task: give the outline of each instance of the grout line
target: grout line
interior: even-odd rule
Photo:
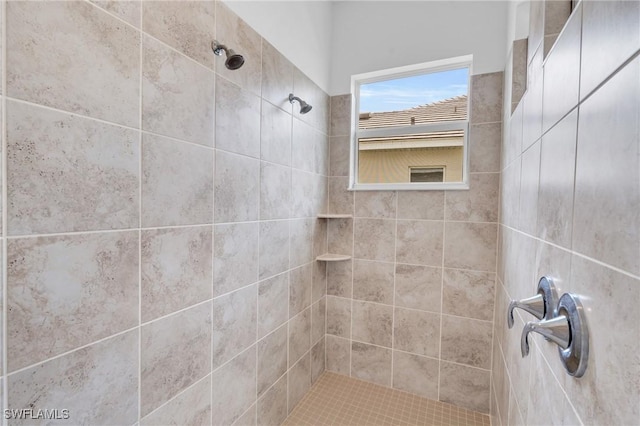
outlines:
[[[3,380],[1,385],[2,389],[2,408],[9,409],[9,399],[8,392],[9,388],[7,375],[8,369],[8,351],[7,347],[8,339],[7,337],[8,331],[8,242],[6,237],[7,233],[8,217],[8,200],[7,153],[8,145],[7,130],[6,95],[7,91],[6,68],[7,49],[6,36],[7,32],[6,17],[6,1],[2,1],[0,5],[0,22],[2,25],[2,48],[0,54],[3,66],[1,78],[2,94],[1,104],[2,108],[2,134],[1,138],[2,148],[1,166],[2,192],[1,196],[2,200],[2,235],[3,237],[1,243],[2,251],[0,254],[2,257],[2,292],[0,296],[2,296],[2,325],[1,329],[2,335],[2,347],[0,350]],[[8,419],[3,415],[2,425],[8,425]]]
[[[198,385],[203,381],[211,377],[212,373],[210,372],[203,377],[197,380],[192,384],[178,392],[178,393],[144,416],[139,418],[139,421],[152,415],[159,411],[163,408],[179,398],[184,394],[191,390]]]
[[[399,192],[395,190],[395,214],[394,245],[393,279],[392,308],[391,340],[391,370],[390,387],[394,388],[394,366],[395,360],[394,356],[395,344],[395,329],[396,297],[396,278],[398,250],[397,251],[398,233],[398,218]]]
[[[138,224],[138,296],[139,300],[138,311],[138,408],[138,413],[137,418],[140,423],[142,416],[142,330],[141,324],[142,322],[142,269],[143,265],[142,260],[142,217],[143,213],[142,190],[143,168],[143,136],[141,130],[138,131],[139,141],[138,147],[139,153],[138,168],[138,207],[139,211]],[[138,127],[142,130],[143,98],[142,90],[143,86],[143,45],[141,32],[139,35],[139,58],[140,62],[139,71],[139,117]],[[143,14],[143,7],[140,7],[140,28],[142,28]]]
[[[445,262],[444,249],[446,242],[446,225],[448,221],[447,218],[447,191],[443,191],[443,215],[442,238],[442,242],[443,248],[441,254],[441,285],[440,290],[441,294],[440,301],[440,306],[439,319],[440,323],[438,343],[438,367],[437,390],[437,399],[440,400],[440,395],[442,375],[441,376],[442,362],[442,346],[443,312],[444,286],[444,268]]]

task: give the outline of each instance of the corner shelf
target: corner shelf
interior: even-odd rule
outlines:
[[[329,254],[324,254],[316,258],[317,261],[330,262],[341,261],[345,261],[351,259],[351,256],[347,255],[337,254],[333,254],[327,253]]]
[[[354,216],[350,214],[319,214],[316,216],[320,219],[344,219],[351,218]]]

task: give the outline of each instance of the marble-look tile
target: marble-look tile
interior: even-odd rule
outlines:
[[[316,173],[315,164],[315,149],[316,143],[322,135],[310,125],[298,119],[293,119],[292,133],[291,162],[292,167],[312,173]]]
[[[395,306],[424,310],[435,312],[441,312],[441,306],[442,268],[412,265],[397,264],[395,274]]]
[[[529,27],[527,64],[529,64],[541,43],[542,43],[544,35],[544,8],[545,2],[539,1],[530,2],[529,19]]]
[[[142,129],[207,146],[213,146],[214,124],[214,73],[186,58],[150,37],[143,37],[142,86]]]
[[[454,223],[445,223],[444,264],[445,267],[468,269],[491,272],[496,270],[496,252],[497,226],[493,224],[469,223]]]
[[[389,305],[393,304],[394,280],[394,264],[368,261],[362,260],[353,260],[353,299],[382,303]]]
[[[397,215],[398,219],[409,219],[440,220],[444,219],[444,191],[398,191],[398,210]]]
[[[394,348],[403,351],[436,358],[439,356],[440,344],[440,329],[441,315],[434,313],[400,308],[396,308],[394,322]]]
[[[578,104],[579,96],[579,86],[581,43],[582,5],[579,5],[574,11],[551,51],[545,60],[543,71],[544,76],[543,95],[543,131],[547,130],[556,123],[567,113]],[[545,5],[545,15],[549,16],[546,9],[551,5],[569,5],[568,1],[547,1]],[[558,6],[551,6],[552,10]]]
[[[183,1],[179,2],[167,1],[142,1],[142,27],[143,31],[176,49],[195,60],[210,68],[214,66],[214,56],[211,50],[211,43],[215,38],[215,2],[211,0],[205,1]]]
[[[500,149],[502,138],[502,123],[493,123],[475,124],[470,126],[469,135],[469,153],[470,163],[469,170],[471,173],[478,172],[496,172],[500,171]]]
[[[225,363],[256,342],[257,316],[257,290],[255,284],[235,292],[222,296],[213,300],[213,367],[215,368]]]
[[[138,200],[140,151],[137,132],[79,117],[14,102],[7,102],[7,195],[10,202],[7,206],[7,233],[11,235],[130,228],[138,226],[139,204]]]
[[[501,185],[500,210],[500,219],[503,224],[517,229],[519,221],[519,204],[521,184],[521,157],[519,157],[505,168],[501,177],[502,181]]]
[[[576,137],[578,117],[578,112],[574,111],[544,135],[541,141],[539,183],[537,209],[537,235],[544,240],[570,249],[572,227],[574,179],[575,175]]]
[[[351,259],[347,261],[335,262],[328,263],[327,268],[327,294],[330,295],[344,297],[351,297],[352,293],[352,276],[353,264]]]
[[[441,361],[440,370],[440,385],[439,400],[445,402],[465,408],[483,413],[489,413],[489,401],[490,373],[489,371]]]
[[[224,3],[216,2],[216,37],[219,42],[242,54],[245,60],[244,64],[240,69],[234,70],[227,69],[224,64],[227,57],[223,56],[215,58],[215,71],[219,75],[247,90],[257,95],[261,94],[261,68],[262,64],[261,53],[261,36],[244,21],[233,12]]]
[[[491,321],[493,317],[494,306],[495,284],[496,277],[494,273],[471,271],[455,269],[445,269],[443,279],[442,313],[465,317]]]
[[[589,329],[590,353],[588,366],[584,376],[577,381],[565,374],[556,374],[568,395],[572,396],[572,403],[583,420],[587,419],[595,424],[633,424],[640,415],[640,407],[636,404],[620,404],[619,402],[637,394],[640,384],[640,377],[636,374],[632,374],[630,368],[637,364],[640,347],[640,312],[634,308],[640,298],[640,280],[632,278],[585,259],[575,254],[572,258],[570,286],[566,289],[572,293],[580,295]],[[557,359],[551,360],[558,366]]]
[[[395,260],[394,251],[394,243],[396,231],[396,222],[391,220],[377,219],[354,219],[354,257],[364,259],[392,262]]]
[[[286,324],[281,327],[258,342],[257,347],[258,359],[257,382],[258,395],[261,395],[283,375],[287,371],[288,335],[288,328]]]
[[[518,105],[526,90],[527,58],[527,46],[528,42],[527,38],[517,40],[513,40],[512,51],[512,75],[511,73],[512,82],[511,101],[512,105]]]
[[[260,158],[261,106],[261,101],[259,97],[217,76],[216,81],[215,106],[216,115],[215,124],[215,148],[231,152],[245,155],[256,158]]]
[[[213,223],[213,151],[210,149],[176,141],[144,133],[142,145],[142,226],[149,227]]]
[[[293,116],[309,124],[317,130],[324,134],[330,134],[329,130],[330,112],[330,97],[316,84],[307,76],[302,72],[298,68],[294,67],[294,88],[293,93],[304,100],[308,103],[313,106],[313,113],[307,114],[300,114],[298,104],[293,105]]]
[[[68,409],[74,422],[96,425],[133,424],[138,420],[138,331],[132,331],[100,342],[19,372],[8,377],[8,386],[11,391],[8,395],[8,406],[14,409],[43,409],[52,407]],[[12,424],[33,424],[33,421],[11,421]]]
[[[502,424],[508,425],[508,414],[510,401],[509,400],[511,392],[509,378],[502,351],[498,342],[494,339],[493,347],[491,375],[492,385],[491,392],[495,402],[492,401],[492,405],[491,410],[492,414],[502,418]]]
[[[296,269],[292,269],[289,274],[289,319],[303,311],[311,305],[312,269],[313,271],[313,266],[309,263]]]
[[[328,222],[328,250],[330,253],[343,254],[351,254],[353,251],[353,219],[333,219]]]
[[[254,403],[234,422],[234,426],[257,426],[257,405],[258,404]]]
[[[397,192],[393,191],[361,191],[355,193],[355,216],[358,217],[370,218],[389,219],[395,219],[396,215],[396,196]]]
[[[392,350],[357,342],[352,342],[351,371],[353,377],[380,385],[389,387],[391,385],[392,355]]]
[[[148,414],[194,383],[208,374],[211,370],[211,303],[205,303],[150,323],[141,328],[141,362],[140,366],[141,396],[141,416]]]
[[[225,425],[231,425],[235,420],[240,419],[243,413],[255,403],[256,399],[256,351],[255,346],[253,346],[213,373],[212,378],[213,391],[212,406],[212,416],[216,424]]]
[[[290,368],[304,355],[308,352],[311,346],[311,309],[307,308],[289,321],[289,342],[288,346],[289,356],[289,366]]]
[[[141,231],[141,321],[146,322],[212,298],[212,226],[204,227],[146,230]]]
[[[261,426],[270,426],[282,424],[288,415],[287,406],[287,377],[284,376],[274,384],[257,402],[257,424]]]
[[[330,138],[326,135],[320,131],[316,136],[313,154],[314,154],[314,169],[315,173],[324,176],[329,176],[329,160],[330,142]]]
[[[492,322],[486,321],[479,321],[465,318],[443,315],[442,320],[441,352],[440,357],[445,360],[480,368],[490,369],[491,365]]]
[[[633,55],[640,47],[640,3],[633,1],[594,1],[583,4],[581,65],[580,82],[580,98],[583,99],[625,61]]]
[[[471,113],[470,122],[474,124],[492,122],[498,122],[502,120],[502,104],[503,76],[502,72],[489,73],[471,76],[471,86],[470,91],[471,107],[470,109]]]
[[[439,362],[437,359],[429,358],[397,351],[394,351],[393,358],[393,388],[405,391],[411,393],[433,400],[438,400]]]
[[[639,276],[640,272],[640,143],[638,136],[640,131],[640,58],[636,58],[581,105],[578,129],[578,145],[576,163],[575,200],[573,223],[573,249],[579,252]],[[607,141],[607,149],[602,149],[602,142]],[[600,172],[594,175],[594,166]]]
[[[326,339],[326,370],[333,372],[346,375],[350,375],[351,345],[351,341],[349,340],[327,334]]]
[[[374,344],[379,346],[392,347],[393,321],[393,307],[369,302],[357,301],[353,300],[352,325],[352,339],[362,342]]]
[[[321,220],[317,218],[311,219],[312,235],[312,259],[318,256],[327,252],[328,248],[328,220]]]
[[[442,266],[443,228],[443,221],[403,221],[397,221],[396,257],[397,261],[403,263],[436,266]]]
[[[247,223],[249,224],[219,225],[214,225],[214,256],[213,260],[214,266],[214,280],[213,293],[214,297],[221,295],[258,281],[258,246],[255,242],[259,236],[259,227],[257,223]]]
[[[281,221],[274,221],[260,222],[259,247],[259,278],[264,279],[285,271],[289,269],[289,223],[286,219]]]
[[[122,23],[103,11],[86,2],[9,2],[6,9],[7,32],[6,47],[6,84],[8,96],[55,108],[133,127],[139,126],[140,67],[139,32]],[[60,28],[68,29],[61,33]]]
[[[289,113],[284,112],[263,100],[262,102],[260,132],[260,147],[261,159],[267,161],[287,166],[291,164],[292,119]]]
[[[165,405],[147,416],[141,419],[140,426],[153,426],[161,424],[166,425],[190,425],[195,426],[209,424],[211,421],[211,408],[212,388],[211,377],[207,376],[206,378],[198,382],[171,400]]]
[[[260,161],[258,160],[221,151],[216,151],[215,167],[214,214],[215,223],[221,223],[258,220],[260,211]]]
[[[262,220],[277,219],[284,219],[288,218],[290,214],[291,180],[291,169],[286,167],[264,162],[261,162],[260,191],[260,217]]]
[[[330,169],[329,176],[349,176],[350,147],[350,138],[347,136],[330,137]]]
[[[328,179],[329,189],[329,204],[328,208],[330,213],[343,214],[354,214],[354,191],[347,191],[349,179],[348,177],[331,177]]]
[[[327,298],[323,297],[312,305],[311,322],[312,326],[311,335],[311,342],[313,346],[324,337],[326,333],[326,299]]]
[[[337,136],[350,135],[351,121],[351,114],[352,94],[343,94],[345,95],[331,96],[330,136]]]
[[[305,217],[312,217],[318,214],[326,201],[318,191],[318,182],[319,177],[313,174],[299,170],[293,168],[292,173],[292,196],[291,194],[292,207],[291,216],[296,218]]]
[[[285,111],[291,113],[292,109],[292,104],[288,101],[288,96],[293,90],[293,66],[289,60],[273,46],[263,38],[262,40],[262,97],[267,101]]]
[[[555,34],[560,33],[567,22],[567,20],[572,11],[572,6],[570,2],[559,0],[549,0],[545,2],[544,9],[544,35]]]
[[[540,174],[540,163],[541,141],[538,141],[522,154],[521,163],[521,172],[520,187],[519,206],[518,229],[530,235],[536,235],[538,210],[537,212]]]
[[[261,338],[283,324],[288,320],[289,279],[289,273],[284,273],[259,283],[258,288],[258,312],[257,316],[258,328],[258,338]]]
[[[323,336],[312,348],[311,351],[311,376],[312,384],[316,382],[319,377],[324,373],[326,368],[325,361],[325,340]]]
[[[47,359],[138,325],[138,232],[118,232],[45,237],[22,239],[12,239],[7,242],[7,363],[10,372]]]
[[[312,303],[316,302],[326,295],[327,285],[327,267],[326,262],[312,262]]]
[[[288,383],[288,408],[289,414],[293,410],[307,392],[311,386],[311,375],[310,354],[308,353],[297,362],[289,371],[287,375]]]
[[[314,243],[322,244],[322,241],[315,241],[316,237],[314,231],[318,232],[317,239],[323,239],[326,247],[326,220],[321,226],[315,222],[321,222],[314,219],[308,218],[298,218],[289,221],[290,243],[290,267],[294,268],[310,262],[314,259],[313,247]],[[319,251],[326,253],[327,249],[323,246]],[[324,226],[324,237],[321,236],[322,230]]]
[[[526,150],[529,146],[539,139],[542,134],[543,93],[543,54],[542,49],[539,49],[534,56],[528,68],[527,79],[527,91],[523,99],[523,110],[522,151]]]
[[[446,191],[446,212],[445,216],[446,220],[463,221],[488,222],[497,222],[498,216],[499,181],[500,173],[471,173],[469,177],[470,190],[462,191]]]
[[[140,27],[141,5],[141,1],[136,0],[132,1],[110,0],[91,0],[92,3],[136,27]]]
[[[351,299],[340,298],[329,296],[327,296],[326,301],[326,330],[327,334],[348,338],[351,336]]]
[[[523,119],[524,101],[521,101],[512,114],[510,119],[507,119],[504,123],[504,136],[501,157],[501,168],[504,172],[505,167],[515,162],[513,160],[519,157],[522,151],[523,127]]]

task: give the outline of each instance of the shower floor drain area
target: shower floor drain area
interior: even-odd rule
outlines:
[[[287,426],[318,425],[352,425],[356,426],[395,425],[461,426],[490,426],[489,416],[452,405],[427,399],[404,392],[369,383],[356,379],[332,373],[326,372],[318,380],[283,424]]]

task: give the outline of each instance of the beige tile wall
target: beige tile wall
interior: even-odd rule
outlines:
[[[330,220],[329,225],[329,252],[353,255],[352,261],[329,263],[327,281],[327,330],[326,345],[328,370],[483,412],[489,412],[489,398],[496,259],[503,73],[474,75],[471,88],[470,153],[470,191],[401,191],[347,192],[349,155],[350,95],[331,97],[331,118],[329,212],[353,214],[353,219]]]
[[[218,0],[185,2],[1,2],[2,24],[6,29],[2,117],[6,129],[3,139],[3,249],[5,286],[0,294],[5,312],[0,408],[68,409],[73,424],[280,424],[325,368],[326,267],[312,260],[327,249],[327,225],[315,216],[327,210],[330,98],[266,41]],[[246,63],[239,71],[228,71],[210,49],[214,37],[245,55]],[[286,100],[291,91],[314,105],[310,114],[302,116]]]
[[[536,59],[547,47],[537,35],[550,25],[546,20],[558,13],[556,2],[532,2],[529,75],[536,75],[539,81],[528,89],[513,115],[506,113],[503,152],[502,179],[499,254],[492,371],[492,421],[494,425],[538,424],[543,425],[636,425],[640,416],[640,363],[640,315],[636,306],[640,296],[640,42],[640,3],[620,1],[585,1],[575,10],[543,63]],[[538,277],[550,274],[556,281],[560,293],[571,292],[581,296],[589,328],[590,352],[586,374],[580,379],[573,378],[564,371],[554,345],[536,335],[530,357],[522,358],[520,354],[520,333],[525,322],[535,319],[526,313],[518,312],[514,329],[507,329],[505,319],[509,299],[534,295]],[[505,106],[511,97],[505,91]]]

